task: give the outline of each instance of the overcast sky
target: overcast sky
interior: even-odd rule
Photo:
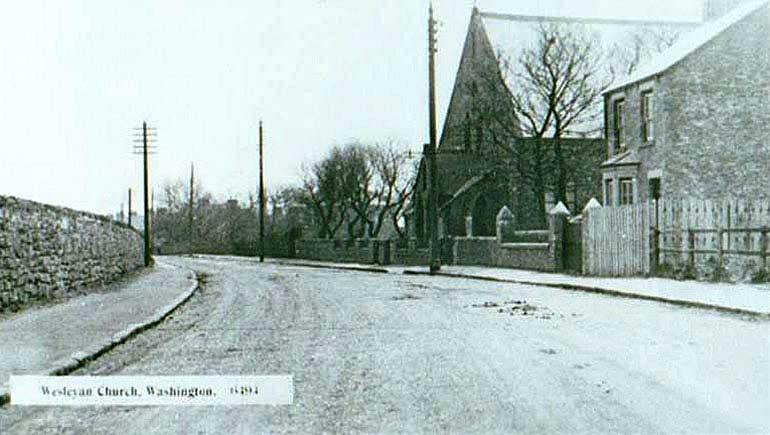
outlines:
[[[197,178],[218,198],[244,200],[256,184],[257,122],[262,117],[266,128],[266,174],[269,189],[297,181],[300,163],[322,156],[331,145],[357,138],[368,141],[397,140],[418,150],[427,139],[427,0],[355,0],[107,1],[27,0],[8,4],[0,18],[0,128],[0,193],[100,213],[115,213],[126,200],[126,189],[140,186],[138,158],[131,153],[132,129],[146,120],[159,130],[159,154],[152,157],[152,185],[188,176],[190,163],[195,161]],[[653,0],[630,2],[611,0],[477,0],[481,10],[526,14],[691,20],[700,18],[700,0]],[[437,63],[439,122],[443,120],[474,0],[435,0],[435,10],[441,23]]]

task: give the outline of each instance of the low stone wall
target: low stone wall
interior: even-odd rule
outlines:
[[[320,261],[361,263],[365,264],[374,263],[375,258],[372,251],[374,242],[370,240],[340,240],[318,239],[296,240],[296,254],[297,258]]]
[[[428,266],[430,257],[429,248],[419,247],[413,239],[406,243],[391,241],[357,240],[353,241],[315,239],[297,241],[297,258],[321,261],[371,264],[417,266]],[[452,249],[453,264],[513,268],[543,271],[559,271],[558,261],[553,243],[539,241],[523,242],[499,243],[496,237],[454,238]],[[546,231],[520,233],[519,237],[529,240],[548,240],[550,233]]]
[[[553,272],[558,270],[557,262],[551,243],[530,242],[499,243],[497,237],[470,237],[468,238],[456,238],[454,246],[454,257],[455,265],[466,265],[500,267],[522,269]]]
[[[427,265],[429,261],[429,249],[417,247],[414,239],[404,244],[400,244],[395,241],[377,240],[368,240],[364,239],[356,240],[302,239],[296,241],[296,258],[321,261],[387,265],[391,264],[412,266],[421,265]]]
[[[0,310],[15,310],[33,300],[50,299],[64,296],[81,288],[102,285],[142,266],[142,235],[132,228],[103,216],[38,203],[12,197],[0,196]]]
[[[497,215],[497,237],[463,237],[444,240],[451,244],[451,252],[445,253],[443,261],[457,265],[468,265],[511,268],[553,272],[562,272],[565,267],[565,227],[569,213],[561,202],[549,212],[549,230],[519,231],[515,229],[511,212],[504,206]],[[297,241],[297,257],[322,261],[414,265],[429,265],[429,250],[423,247],[418,247],[415,240],[401,241],[382,241],[362,240],[349,241],[313,239]]]
[[[391,259],[390,263],[393,264],[409,266],[427,266],[430,262],[430,250],[427,248],[418,248],[415,243],[411,242],[409,246],[405,248],[398,248],[395,242],[391,242]]]

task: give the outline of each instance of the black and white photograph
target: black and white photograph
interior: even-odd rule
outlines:
[[[31,0],[3,3],[0,32],[0,434],[770,434],[770,0],[226,0]]]

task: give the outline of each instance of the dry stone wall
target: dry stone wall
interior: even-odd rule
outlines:
[[[82,289],[106,284],[126,273],[142,266],[142,235],[131,227],[102,216],[0,195],[0,310],[15,310],[33,300],[42,300],[61,297]]]

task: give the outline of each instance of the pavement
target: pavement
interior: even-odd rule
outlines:
[[[136,277],[102,292],[97,292],[74,298],[62,303],[39,308],[31,308],[0,320],[0,406],[8,401],[8,383],[10,375],[35,374],[61,375],[76,369],[81,363],[95,358],[140,331],[158,322],[189,297],[197,286],[193,272],[189,269],[160,260],[152,270],[143,271]]]
[[[621,278],[590,277],[502,268],[465,266],[443,266],[438,276],[472,279],[551,287],[640,299],[691,307],[770,318],[770,284],[735,283],[716,283],[696,281],[680,281],[662,278],[625,277]],[[410,274],[414,275],[429,274],[426,267],[383,266],[359,264],[323,262],[307,260],[271,260],[281,264],[289,264],[321,268],[332,268],[380,273]]]

